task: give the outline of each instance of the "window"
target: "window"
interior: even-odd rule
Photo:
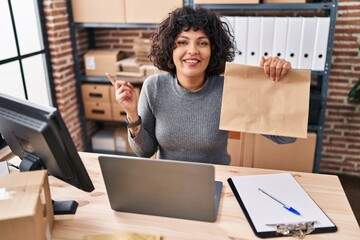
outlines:
[[[0,0],[0,27],[1,31],[0,46],[0,92],[35,102],[42,105],[48,105],[52,106],[53,104],[49,82],[49,72],[50,68],[47,64],[48,55],[45,47],[43,35],[44,23],[40,21],[40,14],[39,10],[43,1],[29,0]]]
[[[51,88],[49,79],[51,76],[49,56],[45,42],[47,40],[43,37],[45,33],[45,22],[40,20],[42,8],[42,1],[32,0],[0,0],[0,29],[1,33],[0,42],[0,92],[20,98],[29,100],[42,105],[53,106],[55,102],[51,96],[51,92],[55,92]],[[0,135],[0,150],[4,145],[4,141]]]

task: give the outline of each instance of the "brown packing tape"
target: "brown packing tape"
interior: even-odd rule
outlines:
[[[303,138],[307,137],[307,131],[309,104],[310,80],[311,73],[310,70],[290,70],[283,79],[277,82],[271,80],[264,72],[263,67],[258,67],[232,63],[226,64],[220,123],[220,129],[243,132]]]

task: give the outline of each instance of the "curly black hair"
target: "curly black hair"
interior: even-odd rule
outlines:
[[[151,37],[151,47],[149,55],[150,59],[157,68],[175,75],[176,73],[176,69],[173,60],[173,50],[175,47],[175,40],[182,31],[187,31],[191,29],[196,31],[200,29],[203,30],[210,40],[211,48],[211,56],[209,64],[206,70],[206,74],[212,74],[216,75],[224,73],[225,67],[225,62],[234,60],[234,38],[227,23],[222,21],[216,13],[204,8],[196,8],[196,9],[186,6],[175,9],[173,12],[169,13],[169,17],[164,20],[159,26],[155,32]]]

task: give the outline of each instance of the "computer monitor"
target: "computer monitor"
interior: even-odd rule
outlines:
[[[73,142],[60,114],[57,108],[41,106],[27,100],[20,99],[0,93],[0,132],[13,153],[18,156],[22,160],[19,167],[21,171],[25,171],[46,169],[49,174],[67,183],[87,192],[93,191],[94,187]],[[64,201],[62,202],[54,202],[54,214],[74,214],[78,205],[75,201]]]

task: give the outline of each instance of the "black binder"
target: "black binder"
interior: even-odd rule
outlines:
[[[310,197],[296,180],[290,173],[275,173],[273,174],[265,174],[246,176],[235,176],[228,179],[229,184],[252,229],[256,236],[262,238],[279,237],[289,235],[301,238],[308,234],[337,232],[337,227]],[[294,214],[283,206],[284,202],[297,209],[301,215]],[[272,194],[264,194],[263,189]]]

